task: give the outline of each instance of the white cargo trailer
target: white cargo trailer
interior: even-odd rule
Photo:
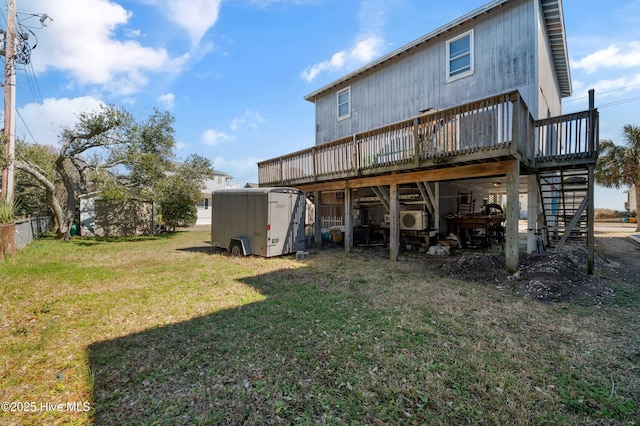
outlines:
[[[287,254],[305,249],[305,220],[306,194],[294,188],[280,187],[254,188],[217,190],[212,192],[212,216],[211,239],[213,245],[226,249],[233,255],[257,255],[268,257]]]

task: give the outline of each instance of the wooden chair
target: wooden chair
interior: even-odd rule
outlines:
[[[458,191],[458,199],[457,197],[458,205],[458,214],[473,214],[475,209],[475,202],[472,192],[462,192]]]
[[[486,214],[489,216],[490,220],[488,228],[487,243],[489,247],[494,243],[497,244],[502,245],[504,250],[505,237],[504,218],[504,213],[502,207],[497,204],[488,204],[484,206]]]

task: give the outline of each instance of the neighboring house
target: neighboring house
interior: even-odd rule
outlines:
[[[139,236],[146,235],[154,235],[156,231],[156,207],[154,202],[131,199],[121,202],[113,202],[102,200],[94,193],[80,197],[80,235],[87,237]]]
[[[504,206],[506,269],[516,271],[518,260],[518,220],[520,216],[520,194],[527,194],[528,251],[536,249],[534,229],[547,226],[552,244],[562,246],[570,235],[593,239],[593,169],[598,153],[598,115],[591,92],[587,111],[562,116],[561,99],[572,94],[562,0],[495,0],[356,70],[304,97],[316,105],[315,146],[258,163],[260,186],[292,186],[312,194],[316,204],[315,241],[320,242],[321,216],[337,214],[343,217],[347,252],[353,243],[354,226],[388,226],[390,257],[397,260],[400,243],[412,233],[428,231],[429,244],[434,234],[446,234],[458,229],[457,218],[479,213],[486,204]],[[593,265],[593,244],[589,244],[588,266],[591,273]],[[325,207],[333,192],[334,203]]]
[[[210,225],[212,216],[211,211],[211,203],[212,191],[220,189],[226,189],[239,188],[239,184],[234,182],[233,181],[233,177],[224,172],[218,171],[214,171],[214,175],[213,179],[207,180],[205,184],[207,186],[202,191],[202,200],[196,205],[198,215],[196,225]]]
[[[628,189],[624,191],[627,195],[627,200],[625,203],[625,209],[629,212],[634,212],[638,213],[638,206],[636,198],[635,189],[633,186]]]

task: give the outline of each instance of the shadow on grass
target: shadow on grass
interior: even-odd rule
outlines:
[[[74,237],[69,241],[73,244],[80,246],[93,246],[106,243],[144,242],[160,240],[164,240],[176,237],[178,232],[172,233],[163,233],[147,236],[135,236],[101,237]]]
[[[254,424],[277,423],[287,418],[287,423],[296,423],[294,417],[322,418],[321,408],[315,398],[306,398],[320,382],[322,389],[315,391],[327,396],[344,391],[344,385],[339,389],[341,370],[330,372],[318,370],[318,357],[330,362],[326,351],[333,344],[328,341],[327,332],[346,326],[353,313],[349,304],[309,282],[312,278],[301,269],[284,270],[240,280],[266,296],[265,300],[213,313],[209,315],[90,345],[88,349],[96,424]],[[347,363],[347,359],[338,354],[338,362]],[[351,355],[351,346],[343,353]],[[358,412],[347,406],[342,409]]]
[[[505,404],[503,392],[486,388],[488,384],[505,380],[511,389],[533,388],[550,377],[574,370],[574,364],[560,355],[566,352],[567,333],[532,333],[527,340],[533,349],[511,352],[520,346],[518,333],[498,321],[488,334],[474,326],[482,317],[446,314],[447,306],[420,304],[408,317],[403,311],[403,297],[396,302],[383,281],[368,288],[366,280],[359,281],[341,271],[319,275],[314,267],[282,270],[238,280],[265,296],[264,300],[213,312],[207,315],[90,345],[88,351],[95,423],[111,425],[132,424],[234,424],[243,425],[306,424],[390,424],[558,424],[590,423],[594,418],[613,419],[619,425],[638,417],[636,396],[611,397],[608,375],[582,373],[554,386],[559,393],[552,399],[544,392],[512,393],[513,403]],[[589,404],[577,403],[576,395],[589,395]],[[495,342],[510,342],[503,349]],[[371,302],[374,296],[388,302]],[[199,250],[211,247],[196,247],[183,250]],[[204,285],[225,285],[213,281]],[[340,266],[336,255],[333,267]],[[501,301],[494,309],[503,309]]]
[[[212,246],[210,241],[203,241],[204,246],[196,246],[190,247],[178,248],[177,251],[181,251],[185,252],[194,253],[215,254],[223,254],[228,252],[224,249],[219,247]]]

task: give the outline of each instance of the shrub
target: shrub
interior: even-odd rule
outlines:
[[[598,208],[600,209],[595,209],[595,218],[596,220],[605,219],[617,219],[620,217],[620,213],[618,211],[611,209],[604,209]]]
[[[9,202],[8,200],[2,200],[0,203],[0,223],[5,223],[12,222],[15,218],[17,212],[19,208],[19,203],[13,201]]]

